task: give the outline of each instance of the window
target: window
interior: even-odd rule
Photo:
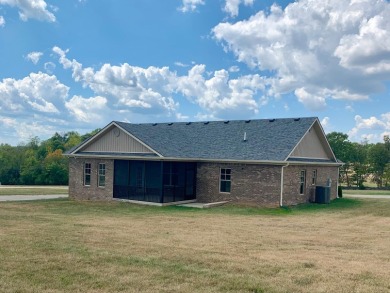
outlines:
[[[98,180],[98,186],[100,187],[104,187],[105,185],[105,183],[106,167],[104,163],[99,163]]]
[[[91,184],[91,163],[85,163],[84,166],[84,186],[90,186]]]
[[[221,168],[220,171],[220,192],[223,192],[230,193],[231,189],[231,169],[227,168]]]
[[[306,175],[306,170],[301,170],[300,175],[300,194],[304,194],[305,193],[305,189]]]
[[[313,170],[312,177],[312,185],[316,185],[317,175],[317,170]]]

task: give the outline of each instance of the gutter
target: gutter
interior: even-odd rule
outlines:
[[[287,163],[287,164],[281,167],[281,179],[280,196],[280,207],[283,207],[283,199],[284,183],[284,168],[289,166],[289,163]]]
[[[335,162],[304,162],[294,161],[290,162],[282,161],[275,161],[271,160],[267,161],[255,160],[242,160],[220,159],[216,158],[216,159],[190,158],[161,157],[150,157],[128,156],[123,155],[121,156],[116,156],[101,154],[103,155],[91,154],[92,155],[84,154],[62,154],[65,156],[75,158],[89,158],[112,159],[137,160],[162,161],[173,161],[196,162],[203,162],[222,163],[245,164],[251,164],[274,165],[286,166],[291,165],[296,165],[335,166],[341,166],[342,164]]]

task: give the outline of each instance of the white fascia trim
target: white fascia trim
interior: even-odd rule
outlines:
[[[333,166],[340,166],[340,163],[335,163],[325,162],[327,163],[319,162],[300,162],[272,161],[250,160],[238,160],[216,159],[187,158],[161,157],[150,157],[128,156],[120,156],[88,154],[64,154],[65,156],[73,158],[89,158],[112,159],[137,160],[154,161],[172,161],[195,162],[222,163],[241,164],[250,164],[273,165],[278,165],[282,166],[288,164],[289,166],[296,165],[310,165]]]

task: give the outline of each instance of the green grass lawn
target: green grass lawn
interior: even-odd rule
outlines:
[[[327,205],[301,205],[289,208],[263,209],[228,206],[206,209],[197,209],[171,206],[167,207],[141,206],[118,202],[82,202],[61,199],[48,201],[26,202],[0,202],[0,292],[249,292],[390,292],[390,281],[388,274],[390,267],[390,200],[376,200],[338,199]]]
[[[390,190],[351,190],[343,189],[343,194],[350,194],[367,195],[389,195],[390,197]]]
[[[59,194],[68,194],[68,187],[66,186],[8,186],[0,185],[0,196],[3,195],[38,195]]]

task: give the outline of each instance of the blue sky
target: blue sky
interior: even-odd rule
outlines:
[[[56,132],[62,133],[74,130],[82,134],[117,120],[135,123],[318,116],[326,132],[337,131],[347,133],[352,141],[380,142],[385,134],[390,134],[390,2],[385,0],[306,0],[294,1],[238,0],[66,0],[0,0],[0,142],[15,145],[36,136],[46,140]]]

